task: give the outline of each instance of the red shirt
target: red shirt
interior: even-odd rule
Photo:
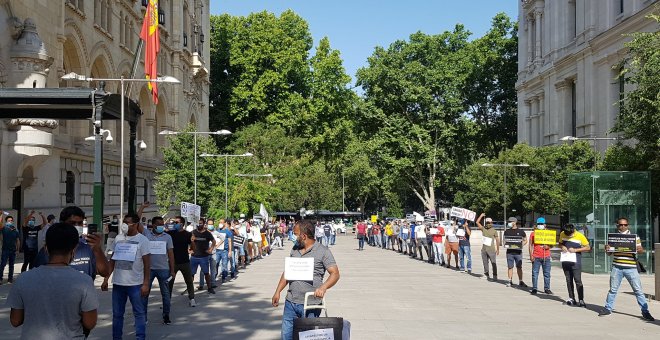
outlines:
[[[364,224],[358,224],[357,226],[357,230],[358,234],[362,234],[362,235],[366,234],[366,225]]]
[[[432,235],[432,241],[436,243],[442,243],[443,239],[444,235],[445,237],[445,232],[444,227],[441,226],[437,228],[438,230],[438,234]]]
[[[532,232],[530,236],[530,243],[531,243],[535,245],[533,247],[533,251],[532,256],[535,258],[547,258],[551,256],[550,247],[551,246],[534,244],[534,241],[534,232]]]

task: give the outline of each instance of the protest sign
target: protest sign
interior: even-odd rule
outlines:
[[[504,247],[508,249],[522,249],[523,247],[523,236],[506,236],[505,234],[504,239]]]
[[[557,235],[555,230],[543,229],[545,230],[543,230],[538,229],[534,231],[534,244],[543,245],[554,245],[558,242],[557,241],[556,237]]]
[[[286,280],[291,281],[313,281],[314,263],[314,258],[303,258],[285,257],[285,268],[284,275]]]
[[[632,253],[636,253],[637,243],[636,244],[637,235],[635,234],[608,233],[607,238],[607,252],[617,252]]]
[[[455,217],[461,219],[466,219],[474,222],[476,218],[476,212],[466,209],[458,207],[452,207],[451,210],[450,215],[451,217]]]

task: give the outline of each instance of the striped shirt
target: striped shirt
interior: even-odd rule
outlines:
[[[636,253],[631,253],[613,252],[613,265],[622,268],[637,268],[637,260]],[[636,245],[641,247],[641,240],[637,235],[636,240]],[[625,232],[620,234],[630,234],[629,229]]]

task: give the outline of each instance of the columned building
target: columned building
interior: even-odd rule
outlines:
[[[618,102],[628,86],[618,77],[620,64],[626,55],[625,43],[631,39],[627,34],[643,31],[655,31],[659,29],[656,21],[646,18],[658,6],[659,0],[521,0],[519,4],[519,61],[517,89],[518,97],[518,141],[533,146],[543,146],[559,143],[563,136],[586,137],[605,137],[613,127],[619,111]],[[602,152],[607,148],[609,141],[597,141],[597,149]]]
[[[73,72],[83,76],[95,78],[130,78],[135,57],[140,61],[134,77],[144,79],[144,50],[137,57],[136,52],[147,0],[0,0],[0,91],[4,88],[98,87],[100,84],[60,79],[63,75]],[[179,130],[192,123],[200,131],[208,131],[210,43],[209,0],[159,0],[160,50],[158,65],[159,75],[176,77],[182,84],[159,84],[159,100],[156,106],[145,83],[132,83],[128,96],[139,104],[143,114],[137,127],[137,139],[146,142],[146,149],[137,154],[137,202],[156,200],[153,190],[155,171],[162,163],[162,147],[166,145],[166,137],[157,133],[163,130]],[[22,217],[31,210],[57,214],[66,205],[79,205],[91,216],[92,206],[94,143],[84,139],[93,135],[91,116],[89,121],[20,119],[0,120],[0,209]],[[120,189],[120,122],[103,121],[103,129],[109,129],[115,143],[104,143],[103,183],[106,215],[119,213],[121,190],[127,191],[127,184]],[[105,91],[119,93],[120,83],[112,81],[106,84]],[[128,136],[129,126],[125,123],[125,155],[129,155]],[[123,176],[129,176],[127,167]]]

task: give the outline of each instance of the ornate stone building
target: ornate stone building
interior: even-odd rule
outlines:
[[[98,87],[96,83],[60,80],[62,76],[71,72],[94,78],[110,78],[129,77],[139,39],[146,0],[0,0],[0,88]],[[137,128],[137,138],[145,141],[147,148],[137,154],[137,201],[155,201],[153,190],[154,171],[162,162],[161,148],[167,143],[159,131],[181,129],[191,123],[200,131],[208,131],[209,52],[209,0],[159,0],[161,44],[158,69],[160,75],[172,76],[180,80],[181,84],[159,84],[159,103],[155,106],[145,83],[134,83],[129,95],[140,105],[143,115]],[[24,216],[29,209],[57,214],[62,207],[73,204],[79,205],[90,215],[92,210],[94,143],[84,139],[93,134],[91,121],[17,119],[0,121],[0,209]],[[103,174],[105,197],[105,214],[118,214],[120,201],[119,140],[119,122],[103,121],[103,128],[110,130],[115,143],[104,143],[104,161]],[[105,90],[118,93],[120,82],[108,82]],[[143,51],[135,78],[144,78]],[[128,123],[125,127],[125,155],[128,155]]]
[[[588,137],[605,137],[613,126],[619,110],[617,103],[626,90],[626,84],[617,77],[620,71],[617,66],[627,54],[623,43],[631,39],[626,34],[642,31],[654,31],[659,29],[655,21],[645,18],[658,6],[659,0],[521,0],[519,4],[519,63],[517,89],[518,97],[518,141],[534,146],[541,146],[559,143],[563,136]],[[609,141],[597,141],[597,149],[602,152],[607,148]]]

